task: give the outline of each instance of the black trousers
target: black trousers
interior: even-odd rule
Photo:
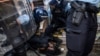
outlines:
[[[18,47],[14,49],[9,51],[5,54],[3,55],[6,56],[27,56],[26,53],[25,45],[23,45],[25,44],[21,45]]]
[[[96,35],[97,27],[97,19],[96,14],[92,13],[88,13],[88,18],[87,18],[84,16],[82,21],[79,26],[75,26],[72,22],[72,16],[73,10],[71,10],[69,15],[67,19],[66,25],[67,39],[67,47],[68,49],[67,56],[88,56],[88,55],[91,51],[92,50]]]

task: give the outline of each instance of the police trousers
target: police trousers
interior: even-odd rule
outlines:
[[[79,26],[74,25],[72,22],[72,15],[74,10],[72,10],[74,9],[70,10],[69,15],[66,22],[66,33],[67,31],[66,38],[67,36],[66,40],[67,38],[66,42],[67,40],[66,44],[67,42],[68,53],[67,51],[67,56],[88,56],[88,55],[91,51],[92,50],[96,35],[97,27],[97,18],[95,13],[88,13],[90,12],[87,13],[88,17],[85,16],[85,14]]]

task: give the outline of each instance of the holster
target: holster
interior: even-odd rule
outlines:
[[[73,13],[72,19],[72,23],[75,25],[79,26],[81,22],[84,15],[85,9],[85,4],[83,2],[81,5],[74,1],[70,3],[72,4],[71,5],[73,9],[75,9]]]
[[[77,25],[77,26],[81,24],[82,19],[84,15],[82,12],[80,12],[74,11],[72,19],[72,23],[75,25]]]

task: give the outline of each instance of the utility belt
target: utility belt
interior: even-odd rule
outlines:
[[[85,17],[89,15],[86,13],[96,13],[94,14],[98,13],[98,11],[97,7],[89,3],[81,2],[77,1],[79,2],[74,1],[72,2],[71,3],[72,10],[73,8],[74,10],[72,18],[72,23],[75,25],[79,26],[84,16],[85,16]]]

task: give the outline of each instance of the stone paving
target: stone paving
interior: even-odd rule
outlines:
[[[100,45],[98,44],[94,46],[93,51],[89,56],[100,56]],[[4,48],[0,47],[0,56],[4,56],[3,55],[2,51],[7,52],[7,50],[11,49],[12,47],[13,46],[9,46]],[[60,55],[58,56],[66,56],[67,48],[66,50],[66,45],[62,45],[61,47],[65,48],[65,51]],[[27,54],[27,56],[38,56],[32,51],[28,51]],[[2,38],[6,37],[4,35],[0,35],[0,46],[2,44],[2,40],[1,39],[5,40]],[[46,56],[42,54],[41,54],[41,56]]]

